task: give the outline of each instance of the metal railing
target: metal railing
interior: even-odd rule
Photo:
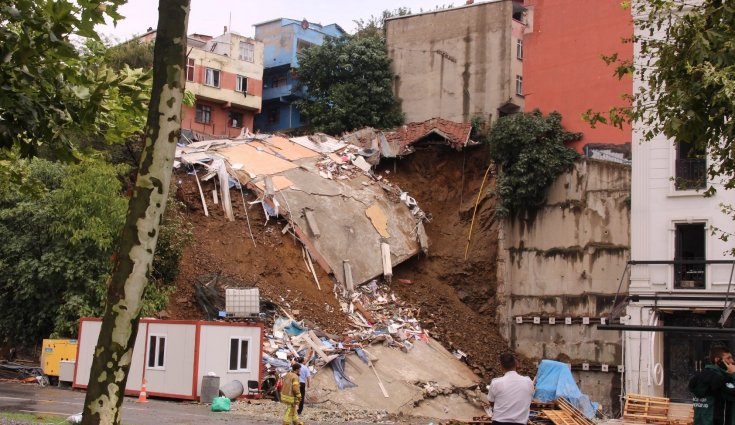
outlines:
[[[682,159],[677,159],[675,166],[675,186],[677,190],[687,190],[702,189],[706,187],[706,159],[702,158],[686,158]]]

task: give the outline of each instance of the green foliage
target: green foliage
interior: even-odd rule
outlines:
[[[127,66],[134,69],[139,68],[145,70],[150,70],[153,66],[153,51],[154,43],[150,42],[141,42],[138,38],[112,46],[105,53],[105,62],[115,70],[119,71],[123,69]]]
[[[98,160],[86,159],[77,164],[66,164],[39,159],[14,161],[15,166],[25,168],[22,173],[43,189],[40,193],[5,192],[0,197],[0,249],[0,329],[0,340],[31,344],[51,334],[59,336],[76,336],[79,317],[102,315],[114,253],[127,209],[127,199],[121,195],[120,174],[125,171],[124,167],[108,165]],[[146,291],[143,314],[150,315],[165,308],[177,272],[182,250],[191,234],[173,208],[175,217],[164,219],[150,283]]]
[[[614,108],[606,113],[589,111],[585,118],[593,124],[600,122],[620,126],[626,122],[638,122],[645,131],[643,138],[649,141],[661,133],[679,143],[689,143],[696,150],[709,153],[708,170],[710,181],[722,176],[728,189],[735,187],[735,122],[733,115],[735,100],[735,8],[731,2],[716,0],[704,0],[700,3],[681,0],[646,0],[631,3],[638,35],[631,40],[639,43],[641,60],[634,64],[619,60],[616,54],[605,58],[608,63],[616,65],[615,74],[621,76],[633,73],[645,83],[634,95],[630,108]],[[705,194],[710,195],[716,191],[711,186]]]
[[[411,9],[406,7],[400,7],[394,10],[384,10],[379,17],[372,15],[367,19],[363,19],[353,20],[357,27],[356,36],[377,36],[382,37],[384,36],[385,20],[392,17],[410,15],[411,13]]]
[[[562,116],[556,111],[544,117],[539,110],[528,113],[520,113],[501,118],[495,124],[490,131],[489,138],[491,157],[500,170],[497,181],[496,191],[500,201],[496,208],[496,213],[500,216],[508,216],[534,210],[545,202],[547,189],[560,174],[570,169],[580,154],[564,145],[568,142],[581,139],[581,134],[568,132],[561,125]]]
[[[11,0],[0,7],[0,83],[0,149],[7,150],[17,146],[22,157],[36,156],[42,146],[52,157],[68,159],[73,157],[75,144],[79,139],[104,132],[107,141],[119,141],[141,128],[139,117],[145,117],[145,103],[148,98],[149,75],[126,67],[117,72],[105,63],[94,25],[103,23],[106,16],[116,20],[122,17],[117,14],[117,8],[125,0]],[[83,43],[87,48],[76,48],[71,41]]]
[[[387,128],[399,125],[403,122],[403,115],[398,102],[394,97],[392,87],[393,75],[389,68],[390,60],[386,53],[384,39],[376,35],[358,36],[347,36],[340,38],[328,38],[323,45],[310,47],[299,53],[299,64],[298,75],[299,85],[308,91],[307,97],[297,102],[298,109],[306,118],[313,131],[335,134],[367,126]]]

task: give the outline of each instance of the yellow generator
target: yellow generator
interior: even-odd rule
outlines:
[[[41,358],[41,366],[45,375],[52,377],[59,377],[61,366],[61,362],[75,362],[77,354],[77,339],[43,339]]]

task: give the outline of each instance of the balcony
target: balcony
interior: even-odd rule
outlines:
[[[287,83],[289,84],[280,85],[277,87],[272,87],[264,88],[263,93],[263,99],[266,100],[278,99],[283,98],[283,100],[292,101],[297,99],[303,97],[304,93],[304,89],[300,90],[296,89],[296,85],[291,83]]]
[[[675,164],[676,172],[675,184],[676,190],[696,190],[706,188],[706,159],[702,158],[686,158],[682,159],[677,159]]]

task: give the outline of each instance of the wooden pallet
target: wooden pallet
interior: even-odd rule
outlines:
[[[562,410],[543,410],[542,413],[545,417],[552,421],[554,425],[579,425],[575,420],[572,415]]]
[[[661,424],[665,425],[670,423],[669,415],[670,403],[669,398],[648,396],[636,394],[628,394],[625,398],[625,402],[623,416],[623,421],[630,421],[646,423]]]
[[[670,403],[668,415],[669,425],[692,425],[694,421],[694,413],[692,404],[682,403]]]
[[[579,425],[595,425],[595,423],[587,418],[584,414],[571,404],[569,401],[562,397],[561,397],[556,400],[556,405],[563,411],[567,413],[572,416]]]

